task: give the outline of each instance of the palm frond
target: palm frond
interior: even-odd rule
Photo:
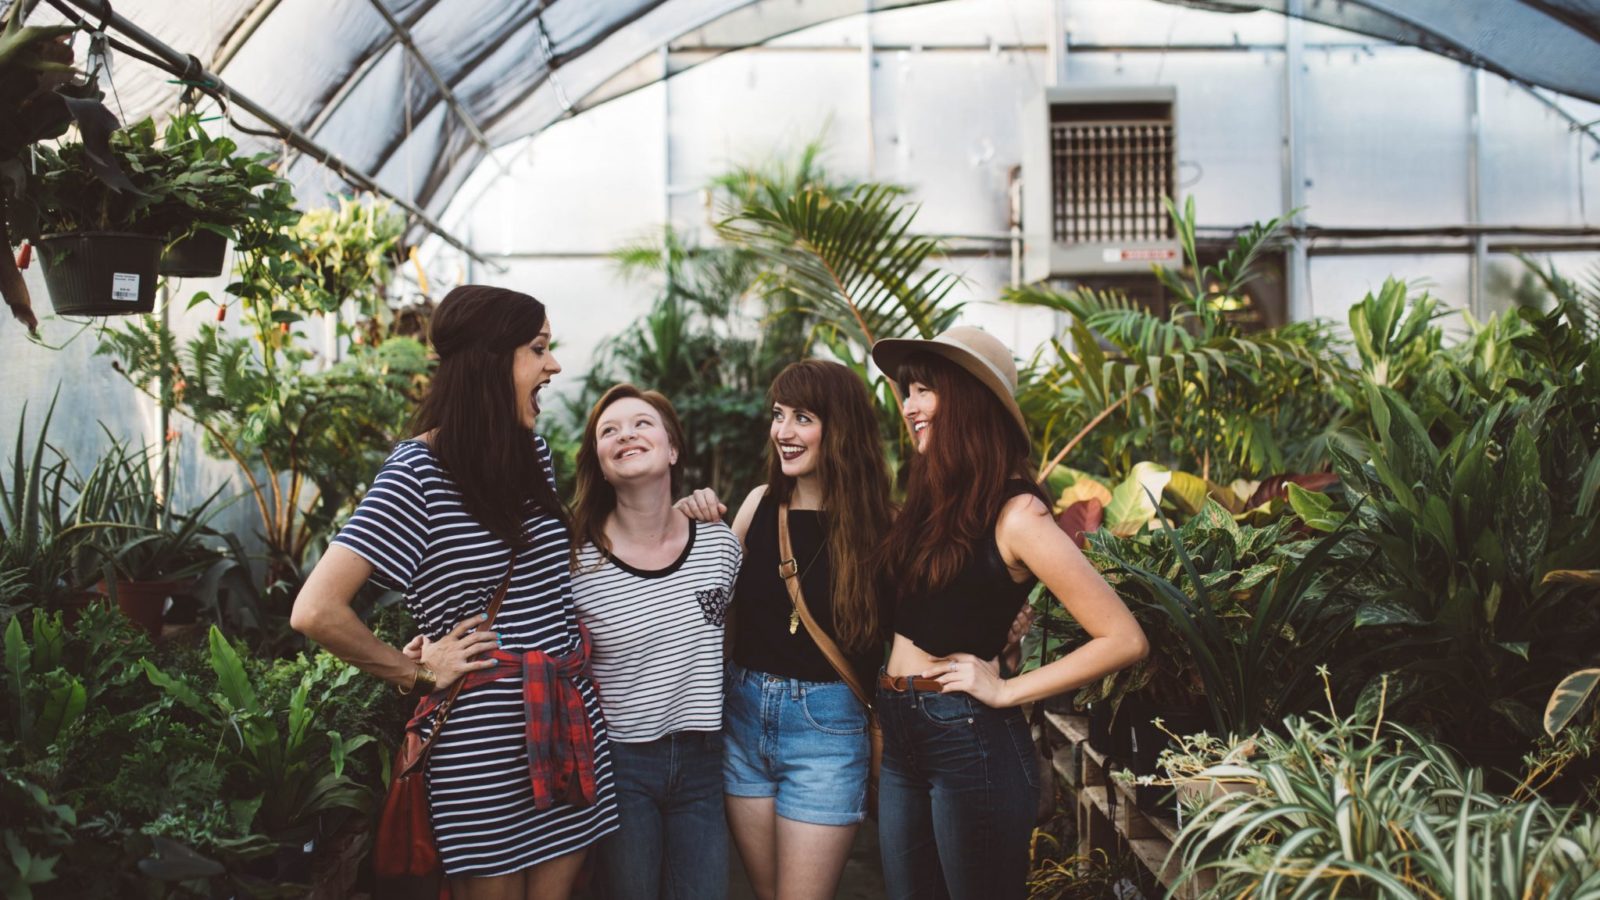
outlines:
[[[802,302],[803,308],[865,348],[880,339],[913,335],[931,337],[952,323],[960,305],[944,303],[958,278],[926,264],[941,247],[938,240],[909,231],[918,207],[902,202],[899,190],[889,185],[866,185],[840,201],[821,191],[805,190],[788,197],[771,197],[754,203],[721,224],[723,236],[753,250],[770,264],[767,288],[793,292]]]

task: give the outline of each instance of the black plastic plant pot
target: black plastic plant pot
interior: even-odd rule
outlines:
[[[215,277],[222,273],[226,254],[227,240],[221,235],[210,231],[200,230],[189,236],[171,244],[162,255],[159,270],[162,275],[177,277]]]
[[[158,265],[163,243],[160,238],[145,235],[111,232],[83,232],[45,236],[37,242],[52,307],[58,315],[99,316],[147,313],[154,309]]]
[[[1168,734],[1187,735],[1211,729],[1211,720],[1203,706],[1176,706],[1161,704],[1148,704],[1141,709],[1139,716],[1131,723],[1132,749],[1131,771],[1136,775],[1167,776],[1158,766],[1159,755],[1173,743]],[[1159,812],[1171,815],[1173,811],[1172,800],[1174,792],[1170,786],[1138,786],[1136,790],[1137,805],[1140,810],[1149,813]],[[1157,728],[1153,722],[1159,717],[1162,721],[1163,728]]]

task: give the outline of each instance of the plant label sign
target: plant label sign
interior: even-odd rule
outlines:
[[[133,302],[138,302],[140,274],[136,273],[124,273],[118,272],[112,274],[112,286],[111,297],[112,301]]]

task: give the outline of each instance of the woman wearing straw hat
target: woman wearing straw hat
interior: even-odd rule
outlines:
[[[902,409],[917,452],[911,463],[905,504],[879,550],[885,598],[892,608],[895,634],[888,663],[879,679],[876,706],[885,736],[879,803],[879,834],[886,885],[892,898],[1024,897],[1029,864],[1029,841],[1040,782],[1029,730],[1019,705],[1075,689],[1142,659],[1149,647],[1141,629],[1119,598],[1054,522],[1048,503],[1030,476],[1028,427],[1014,398],[1016,367],[1008,347],[977,327],[955,327],[930,340],[884,340],[872,347],[873,361],[905,391]],[[1001,678],[996,663],[1017,609],[1040,580],[1090,635],[1090,640],[1054,663],[1012,678]]]

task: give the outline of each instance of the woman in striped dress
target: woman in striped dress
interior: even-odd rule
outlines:
[[[621,825],[595,849],[600,895],[608,900],[718,900],[727,896],[728,836],[723,806],[723,624],[742,556],[739,541],[724,523],[695,523],[671,504],[681,487],[680,454],[685,434],[674,408],[664,395],[625,384],[610,388],[593,407],[584,430],[577,464],[574,530],[579,548],[573,582],[579,617],[592,635],[594,669],[608,726]]]
[[[543,305],[525,294],[485,286],[462,286],[447,294],[433,317],[429,334],[440,363],[413,425],[416,437],[398,444],[353,515],[307,580],[292,610],[291,625],[351,664],[419,696],[449,688],[460,678],[469,679],[428,759],[426,777],[435,840],[455,898],[563,898],[569,896],[586,848],[618,826],[607,736],[571,594],[571,539],[563,507],[557,498],[548,447],[533,431],[539,411],[538,394],[561,369],[550,351],[551,333]],[[367,579],[404,593],[408,609],[423,632],[418,662],[376,638],[350,608],[352,598]],[[480,628],[493,595],[508,577],[506,596],[490,631]]]

